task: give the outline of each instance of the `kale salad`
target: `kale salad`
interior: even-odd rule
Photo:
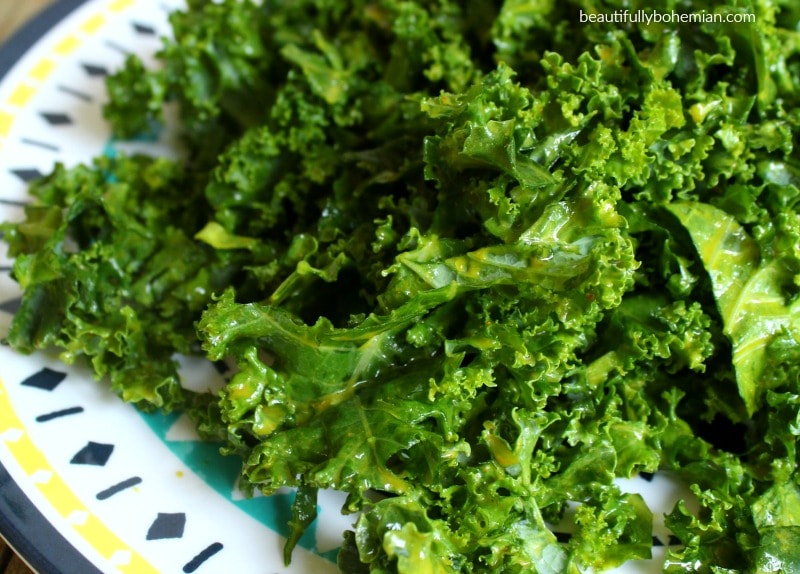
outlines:
[[[696,508],[680,502],[664,518],[679,544],[668,548],[665,572],[800,572],[800,477],[796,466],[800,424],[800,154],[800,4],[795,0],[225,0],[191,0],[170,18],[174,36],[164,40],[157,69],[132,56],[107,82],[106,116],[118,138],[137,138],[161,129],[165,106],[177,107],[183,148],[180,158],[119,155],[68,168],[62,165],[32,184],[24,220],[1,226],[24,298],[5,342],[21,352],[55,348],[66,362],[83,361],[123,399],[143,409],[190,413],[202,436],[241,461],[241,482],[250,493],[297,488],[285,558],[316,515],[319,489],[344,490],[355,526],[344,534],[338,565],[346,573],[558,573],[608,569],[651,554],[653,512],[640,495],[623,492],[615,480],[663,471],[690,488]],[[219,394],[191,392],[181,385],[176,357],[193,354],[232,365]],[[705,17],[612,21],[602,15],[638,10]],[[564,542],[550,530],[573,505],[574,534]]]

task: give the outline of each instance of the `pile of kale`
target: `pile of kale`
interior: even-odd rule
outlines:
[[[800,570],[800,495],[796,448],[800,416],[800,4],[792,0],[559,0],[375,0],[189,1],[188,10],[171,15],[175,38],[164,42],[159,70],[148,70],[134,57],[109,82],[108,117],[118,137],[136,137],[159,128],[165,103],[177,103],[186,150],[180,160],[121,155],[55,172],[33,184],[25,221],[3,226],[24,298],[7,340],[22,352],[57,346],[66,362],[85,357],[124,399],[144,408],[188,411],[204,434],[241,459],[244,485],[268,493],[285,486],[298,488],[287,555],[316,513],[316,490],[331,487],[349,493],[345,511],[360,512],[339,556],[345,572],[575,572],[650,557],[653,515],[640,496],[620,491],[614,479],[664,469],[691,487],[699,511],[680,502],[665,520],[681,545],[669,548],[667,572],[791,572]],[[175,356],[198,353],[236,365],[219,397],[182,388]],[[715,14],[752,22],[581,23],[580,15],[624,10]],[[577,504],[572,538],[560,542],[547,526],[562,518],[569,502]]]

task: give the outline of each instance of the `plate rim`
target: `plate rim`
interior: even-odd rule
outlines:
[[[79,7],[90,0],[54,0],[52,3],[34,15],[32,19],[18,29],[0,45],[0,81],[4,80],[6,76],[14,66],[25,54],[30,49],[58,23]]]
[[[0,536],[28,567],[40,574],[100,574],[101,572],[50,523],[31,500],[26,496],[4,465],[0,461]],[[0,82],[4,81],[7,75],[28,51],[32,48],[57,24],[89,0],[55,0],[15,32],[0,45]]]
[[[30,499],[25,495],[4,466],[0,462],[0,535],[12,550],[34,571],[40,574],[101,574],[100,570],[62,536],[60,532],[49,522]]]

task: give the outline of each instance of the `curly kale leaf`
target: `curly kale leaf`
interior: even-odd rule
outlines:
[[[81,357],[89,358],[98,377],[109,376],[112,387],[126,399],[143,407],[177,408],[184,400],[173,355],[180,353],[191,354],[198,345],[191,319],[208,304],[214,291],[227,282],[230,270],[211,250],[193,241],[195,224],[192,210],[186,208],[198,200],[191,181],[177,163],[143,157],[98,159],[94,166],[68,170],[59,165],[52,174],[32,185],[31,192],[39,201],[26,207],[27,220],[21,224],[7,224],[4,229],[11,255],[16,257],[13,275],[26,292],[7,339],[10,344],[25,352],[53,346],[61,349],[61,358],[70,363]]]
[[[132,57],[108,82],[107,116],[118,136],[130,137],[157,130],[167,107],[176,106],[187,153],[178,161],[120,157],[56,172],[31,188],[37,202],[26,207],[25,221],[2,226],[24,296],[7,341],[24,352],[56,345],[68,361],[86,357],[123,397],[147,408],[187,408],[205,435],[242,460],[243,486],[264,492],[298,487],[285,557],[315,517],[318,488],[347,490],[346,512],[361,512],[340,556],[342,570],[356,572],[452,571],[559,572],[607,568],[649,556],[652,514],[639,497],[621,492],[616,479],[663,468],[688,485],[696,500],[678,503],[665,520],[682,545],[669,548],[666,571],[789,570],[797,567],[797,438],[800,433],[800,216],[798,10],[789,0],[737,0],[727,7],[711,0],[464,1],[192,0],[170,18],[175,32],[163,45],[157,70]],[[193,351],[236,366],[220,395],[195,395],[179,387],[173,356]],[[580,16],[640,10],[707,15],[703,22],[578,21]],[[571,521],[571,540],[558,540],[549,525]]]
[[[733,361],[740,393],[751,415],[760,405],[767,380],[762,377],[772,359],[767,352],[771,343],[783,332],[800,333],[800,304],[796,301],[787,304],[787,286],[791,286],[793,276],[790,269],[779,259],[762,261],[757,244],[733,218],[722,211],[702,203],[674,203],[668,207],[689,231],[700,258],[709,274],[718,308],[723,320],[725,334],[730,338],[733,346]]]

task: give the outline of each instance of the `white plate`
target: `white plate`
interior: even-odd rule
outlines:
[[[342,531],[350,527],[354,517],[341,516],[342,495],[323,492],[320,517],[301,541],[289,568],[283,566],[282,549],[293,492],[245,500],[236,488],[237,463],[219,456],[216,446],[199,443],[190,422],[178,416],[144,415],[117,399],[86,370],[66,366],[46,354],[24,357],[0,346],[0,532],[35,570],[43,574],[107,572],[141,573],[176,572],[263,574],[271,572],[333,572]],[[105,97],[104,77],[120,66],[128,53],[135,53],[151,64],[161,36],[170,33],[166,14],[179,6],[178,0],[61,0],[0,50],[0,220],[20,220],[28,181],[51,170],[56,161],[73,166],[122,143],[113,141],[100,113]],[[625,488],[643,493],[651,507],[670,509],[679,495],[674,484],[658,476],[627,481]],[[21,294],[9,275],[11,263],[2,244],[0,255],[0,337],[5,335]],[[656,569],[670,538],[658,514],[654,526],[654,561],[628,565],[624,570],[641,572]],[[160,141],[142,144],[153,153],[170,153],[169,130]],[[212,384],[220,375],[204,364],[196,364]]]

